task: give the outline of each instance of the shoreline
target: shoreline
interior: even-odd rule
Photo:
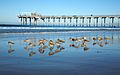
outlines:
[[[76,26],[74,27],[70,26],[72,27],[67,26],[69,27],[65,26],[66,27],[60,26],[61,27],[57,26],[52,26],[54,27],[50,26],[43,26],[45,25],[38,26],[40,25],[35,26],[31,25],[32,26],[26,25],[14,25],[10,24],[12,25],[8,24],[4,25],[6,24],[0,24],[0,33],[33,33],[48,32],[68,32],[72,31],[70,32],[79,31],[120,31],[120,27],[112,27],[104,26],[106,27],[101,26],[95,27],[94,26],[88,27],[87,26],[81,27],[80,26],[76,27]]]
[[[22,29],[24,28],[19,29],[21,28],[15,29],[16,28],[6,29],[8,28],[4,29],[6,28],[2,29],[0,27],[0,33],[35,33],[39,32],[37,33],[42,32],[63,32],[76,31],[120,31],[120,28],[28,28]]]

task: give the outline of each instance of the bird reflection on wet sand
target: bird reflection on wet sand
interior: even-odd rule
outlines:
[[[72,47],[77,49],[82,48],[83,51],[86,52],[91,48],[88,47],[90,47],[89,45],[97,46],[97,45],[101,47],[105,47],[103,46],[109,44],[109,42],[110,38],[108,37],[91,37],[79,36],[81,37],[77,37],[73,38],[75,37],[70,37],[66,40],[65,40],[59,38],[56,40],[51,40],[50,38],[50,40],[43,38],[45,39],[39,39],[37,40],[33,38],[32,39],[30,38],[24,39],[23,42],[25,43],[24,50],[26,50],[30,53],[28,53],[31,58],[33,56],[38,53],[36,51],[35,49],[37,48],[37,50],[40,54],[44,54],[47,53],[49,57],[50,56],[51,56],[62,51],[63,50],[67,50],[67,48],[64,48],[67,46],[71,48]],[[9,48],[8,53],[11,53],[15,51],[16,50],[12,49],[12,47],[15,43],[12,41],[8,41]],[[69,42],[67,45],[66,41],[70,41]]]

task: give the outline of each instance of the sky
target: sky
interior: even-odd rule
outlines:
[[[20,13],[27,12],[37,12],[41,14],[42,15],[92,15],[90,14],[97,15],[111,15],[120,14],[120,0],[0,0],[0,23],[3,24],[9,23],[12,24],[14,23],[15,24],[17,23],[19,19],[17,17]]]

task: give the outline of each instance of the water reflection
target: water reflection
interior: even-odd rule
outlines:
[[[39,52],[40,54],[44,54],[47,53],[49,57],[50,56],[51,56],[55,54],[64,51],[62,50],[67,50],[69,48],[73,48],[78,49],[83,48],[81,49],[85,52],[88,52],[90,46],[93,46],[93,48],[96,46],[103,47],[107,45],[109,45],[109,43],[111,39],[110,37],[100,36],[95,37],[91,36],[87,36],[87,37],[85,36],[69,37],[65,39],[56,38],[58,39],[56,40],[53,39],[53,40],[45,38],[43,39],[37,39],[33,37],[30,36],[29,38],[26,38],[22,40],[22,41],[24,45],[23,49],[24,47],[24,51],[25,50],[29,52],[28,55],[31,57],[38,53]],[[13,41],[8,41],[9,49],[8,48],[8,53],[12,53],[17,49],[13,49],[12,46],[15,45],[14,41],[12,40]],[[68,43],[65,42],[67,41]],[[37,48],[37,52],[36,50]]]

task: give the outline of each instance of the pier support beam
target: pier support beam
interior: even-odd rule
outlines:
[[[48,19],[48,22],[50,22],[50,16]]]
[[[120,17],[118,17],[118,27],[120,27]]]
[[[80,26],[84,27],[84,23],[85,17],[81,17],[82,21],[82,25]]]
[[[60,17],[56,18],[58,19],[58,26],[60,26],[61,18]]]
[[[101,23],[103,22],[103,25],[100,26],[104,26],[105,28],[106,22],[106,17],[102,17],[102,21],[103,20]]]
[[[110,17],[112,25],[113,28],[114,26],[113,27],[114,22],[114,17]]]
[[[59,24],[61,19],[59,18],[58,18],[58,19]]]
[[[76,22],[76,26],[78,26],[78,17],[75,17]]]
[[[24,23],[22,22],[23,20],[22,16],[21,18],[20,16],[21,25]]]
[[[29,24],[31,25],[31,19],[33,18],[29,17],[29,21],[30,23]]]
[[[34,20],[34,25],[37,25],[37,20],[39,19],[35,17],[33,18]]]
[[[25,18],[23,16],[23,26],[25,23]]]
[[[55,21],[55,17],[53,17],[53,24]]]
[[[95,26],[98,27],[99,19],[99,17],[94,17],[95,21],[94,26],[95,28]]]
[[[91,17],[87,17],[88,21],[88,27],[90,27],[91,23]]]
[[[27,26],[27,17],[25,17],[25,23]]]
[[[69,21],[69,24],[71,27],[72,17],[67,17]]]

